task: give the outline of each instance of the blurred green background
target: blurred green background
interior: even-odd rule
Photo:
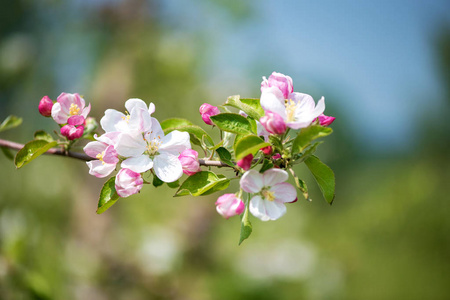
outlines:
[[[205,101],[218,106],[231,94],[258,98],[261,78],[277,71],[293,77],[295,91],[310,93],[316,100],[325,95],[328,115],[337,116],[333,134],[319,150],[319,157],[336,171],[337,195],[332,207],[324,202],[311,176],[303,166],[297,170],[311,190],[312,202],[300,201],[288,206],[288,214],[275,222],[262,222],[252,217],[254,234],[239,247],[239,218],[224,220],[215,211],[214,202],[218,196],[173,198],[174,189],[145,187],[139,195],[123,199],[102,215],[95,214],[98,195],[104,180],[89,176],[86,164],[73,159],[45,156],[18,171],[6,156],[0,155],[0,299],[403,299],[450,299],[450,200],[446,189],[450,181],[450,133],[450,4],[446,1],[379,1],[375,2],[343,1],[215,1],[74,0],[2,1],[0,17],[0,121],[12,114],[25,118],[21,127],[1,133],[0,138],[25,143],[40,129],[51,131],[57,128],[53,121],[40,116],[37,107],[40,98],[48,94],[53,100],[62,92],[81,93],[92,106],[91,115],[99,120],[108,107],[123,111],[126,99],[136,97],[156,104],[155,118],[184,117],[209,130],[201,121],[197,108]]]

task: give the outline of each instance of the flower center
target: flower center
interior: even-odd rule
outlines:
[[[105,163],[103,159],[104,155],[105,155],[105,151],[101,152],[103,153],[98,153],[96,156],[96,158],[100,160],[104,166]]]
[[[71,116],[78,115],[80,111],[80,109],[77,104],[72,103],[69,108],[69,113]]]
[[[151,141],[147,142],[147,153],[151,156],[153,156],[157,154],[159,148],[162,143],[161,138],[162,137],[158,136],[154,138]]]
[[[295,114],[296,108],[297,106],[293,100],[289,99],[290,100],[286,100],[285,106],[286,108],[287,122],[291,122],[295,121]]]
[[[130,118],[130,116],[127,110],[126,112],[125,110],[126,116],[122,116],[122,118],[121,116],[122,120],[126,121],[126,123],[128,123]]]
[[[270,190],[263,189],[261,193],[264,198],[269,201],[274,201],[275,199],[275,197],[274,192],[268,191]]]

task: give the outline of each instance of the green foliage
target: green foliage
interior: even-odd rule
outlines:
[[[242,214],[241,224],[240,237],[239,241],[239,245],[241,245],[243,241],[249,237],[251,235],[252,231],[252,225],[249,219],[249,205],[246,205],[246,206],[243,216]]]
[[[335,197],[335,177],[333,171],[329,167],[319,160],[319,158],[313,155],[308,158],[305,163],[313,175],[326,201],[331,205]]]
[[[117,202],[120,198],[116,191],[115,186],[115,177],[116,176],[112,177],[107,181],[105,183],[100,193],[98,204],[97,214],[101,214],[104,212]]]
[[[322,137],[326,136],[332,133],[332,129],[328,127],[324,127],[319,125],[312,125],[310,126],[302,129],[295,139],[292,146],[292,154],[303,152],[310,144],[312,140]]]
[[[152,183],[154,187],[158,187],[163,185],[164,183],[163,181],[159,179],[155,174],[153,177],[153,179]]]
[[[42,130],[40,130],[35,132],[34,137],[35,140],[42,140],[46,141],[50,143],[50,142],[54,141],[53,137],[48,133]]]
[[[45,141],[47,140],[34,140],[24,145],[22,149],[18,151],[15,157],[14,163],[17,168],[20,168],[24,166],[53,147],[57,145],[57,141],[49,142]]]
[[[165,120],[160,123],[161,127],[164,131],[168,129],[175,129],[179,127],[190,125],[194,125],[189,120],[181,118],[171,118]]]
[[[216,149],[217,154],[218,154],[221,161],[234,168],[235,165],[234,164],[231,159],[232,159],[232,155],[231,154],[227,149],[223,147],[218,147],[220,148]]]
[[[255,155],[260,149],[270,145],[269,143],[265,142],[264,141],[264,140],[259,137],[255,135],[249,135],[239,139],[239,140],[235,145],[235,154],[236,160],[239,160],[250,154],[251,154]]]
[[[0,149],[2,152],[8,159],[13,160],[14,160],[14,155],[10,149],[6,147],[0,147]]]
[[[228,187],[230,180],[223,176],[219,176],[212,172],[208,171],[202,171],[188,177],[182,184],[177,192],[176,191],[175,197],[188,195],[197,196],[202,196],[210,194],[214,192],[222,190]]]
[[[14,128],[22,124],[22,120],[23,119],[13,115],[9,115],[0,125],[0,132]]]
[[[205,130],[200,127],[196,125],[182,125],[184,126],[175,127],[171,127],[163,130],[166,135],[172,131],[176,130],[189,133],[191,138],[191,142],[197,145],[201,145],[203,140],[203,139],[207,139],[209,144],[213,145],[214,143],[212,139]],[[176,119],[179,120],[183,120],[181,119]]]
[[[245,135],[252,134],[252,127],[249,121],[243,116],[238,114],[230,113],[222,113],[217,115],[209,117],[213,123],[223,131],[231,132],[237,134]]]
[[[263,162],[263,164],[259,172],[262,173],[263,173],[267,170],[273,168],[274,165],[273,164],[270,160],[266,159]]]
[[[256,120],[259,120],[264,114],[264,112],[260,104],[260,103],[259,99],[240,99],[240,95],[229,96],[228,98],[224,105],[229,106],[231,106],[239,109],[243,111],[249,116]]]

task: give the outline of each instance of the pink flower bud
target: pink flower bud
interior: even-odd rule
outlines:
[[[38,109],[41,115],[45,117],[50,117],[53,105],[53,101],[47,96],[45,96],[40,100],[39,104]]]
[[[210,117],[216,115],[220,113],[219,109],[218,108],[207,103],[203,103],[205,104],[201,105],[199,111],[204,122],[209,125],[213,125],[212,120],[211,122]]]
[[[227,219],[233,216],[241,214],[244,210],[245,209],[245,205],[241,199],[237,198],[235,194],[225,194],[221,196],[220,196],[216,202],[215,204],[216,206],[217,212]]]
[[[254,155],[250,154],[237,161],[237,165],[246,171],[250,169],[253,160],[253,156]]]
[[[266,111],[264,116],[260,118],[260,122],[267,131],[272,134],[283,134],[286,130],[286,124],[281,116],[276,113],[274,113],[270,111]]]
[[[318,119],[321,126],[328,126],[332,124],[336,118],[331,116],[327,116],[323,114],[319,115]]]
[[[293,92],[293,82],[291,77],[280,73],[274,72],[270,75],[268,81],[264,76],[261,85],[261,92],[270,87],[277,87],[282,93],[284,97],[284,99],[289,99],[289,94]]]
[[[278,153],[274,155],[273,154],[272,159],[276,160],[281,158],[282,157],[281,154]]]
[[[265,147],[260,149],[265,155],[269,155],[272,154],[273,150],[271,146],[267,146]]]
[[[84,132],[84,127],[82,126],[76,126],[68,124],[67,124],[60,129],[61,134],[66,137],[70,140],[81,138]]]
[[[134,194],[138,193],[141,189],[143,185],[143,180],[140,174],[126,168],[123,168],[117,173],[115,181],[115,187],[117,194],[121,197],[127,197]]]
[[[181,163],[183,170],[184,173],[189,176],[201,171],[198,159],[198,152],[194,150],[190,149],[187,149],[182,152],[181,153],[178,158]]]

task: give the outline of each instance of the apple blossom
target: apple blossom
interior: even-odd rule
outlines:
[[[201,170],[198,159],[198,152],[194,150],[190,149],[187,149],[182,152],[181,153],[178,158],[181,163],[183,169],[183,173],[184,173],[189,176],[201,171]]]
[[[276,113],[274,113],[270,111],[266,111],[264,116],[260,118],[260,122],[267,132],[268,132],[272,134],[278,134],[276,135],[283,134],[286,130],[286,125],[282,117]]]
[[[164,182],[173,182],[180,178],[183,173],[182,163],[177,158],[184,150],[191,148],[189,133],[175,130],[165,135],[159,123],[155,118],[151,118],[151,130],[144,132],[135,132],[121,133],[115,146],[117,153],[122,156],[127,157],[121,164],[122,168],[127,168],[136,172],[142,173],[153,168],[157,177]]]
[[[123,168],[117,173],[115,180],[115,187],[117,194],[121,197],[127,197],[134,194],[138,193],[141,189],[143,185],[143,180],[140,174],[129,169]]]
[[[244,211],[245,207],[245,203],[234,194],[228,193],[230,194],[225,194],[219,197],[215,203],[217,212],[227,219],[233,216],[241,214]]]
[[[239,160],[238,160],[236,164],[244,170],[246,171],[249,170],[252,164],[253,158],[254,158],[252,154],[249,154],[243,158]]]
[[[68,118],[67,123],[69,124],[64,125],[60,130],[61,134],[66,137],[70,140],[81,138],[84,132],[84,128],[85,120],[83,116],[77,115],[75,115]]]
[[[102,178],[107,176],[113,172],[119,160],[117,152],[113,146],[117,138],[119,133],[115,132],[110,133],[106,133],[99,137],[95,136],[98,141],[89,142],[83,149],[86,154],[91,157],[95,158],[97,159],[86,162],[89,168],[89,174],[93,175],[99,178]]]
[[[293,82],[291,77],[280,73],[274,72],[269,76],[268,80],[264,75],[262,83],[261,84],[261,92],[262,92],[268,88],[273,87],[275,87],[279,89],[282,93],[285,99],[289,98],[289,94],[293,92]]]
[[[270,146],[266,146],[266,147],[259,149],[266,155],[271,155],[273,151],[273,148]]]
[[[332,124],[336,118],[331,116],[327,116],[323,114],[322,114],[318,116],[319,124],[322,126],[328,126]]]
[[[48,96],[44,96],[40,101],[39,104],[38,109],[41,115],[45,117],[51,117],[52,108],[53,106],[53,102]]]
[[[254,170],[247,171],[240,180],[240,185],[243,190],[247,192],[255,195],[251,198],[249,206],[250,212],[256,217],[262,220],[262,221],[275,220],[284,215],[286,211],[285,203],[294,201],[297,196],[295,188],[290,184],[285,182],[288,178],[288,174],[286,171],[279,169],[273,168],[268,170],[267,170],[262,174]]]
[[[293,129],[298,129],[307,127],[320,115],[324,112],[325,108],[324,97],[321,98],[316,105],[313,99],[310,95],[295,92],[291,93],[287,99],[286,99],[281,91],[276,87],[269,87],[262,92],[260,100],[261,105],[264,110],[273,112],[281,116],[287,126]]]
[[[85,119],[89,113],[91,108],[90,104],[87,106],[85,106],[85,100],[77,93],[73,94],[65,93],[61,93],[58,97],[56,103],[52,107],[51,115],[55,122],[59,124],[64,124],[68,123],[68,119],[73,116],[81,116]]]
[[[206,124],[210,125],[214,125],[210,119],[210,117],[216,115],[220,113],[219,109],[218,108],[207,103],[204,103],[204,104],[200,106],[199,111],[201,115],[202,119]]]

